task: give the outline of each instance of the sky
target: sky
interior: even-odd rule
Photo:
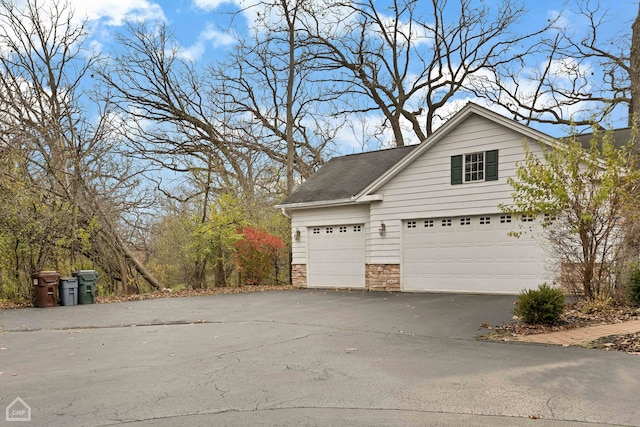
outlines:
[[[217,58],[224,57],[227,48],[231,47],[233,39],[227,32],[232,22],[233,13],[241,9],[246,10],[233,20],[235,31],[241,31],[252,22],[257,12],[255,8],[245,8],[255,0],[68,0],[76,10],[76,17],[88,17],[92,43],[107,52],[114,33],[118,31],[126,21],[145,20],[149,21],[158,20],[166,23],[182,48],[182,56],[206,65]],[[638,10],[638,0],[600,0],[600,5],[609,9],[609,19],[604,25],[614,39],[621,28],[629,28]],[[521,30],[526,31],[526,26],[536,27],[557,14],[565,2],[554,0],[525,0],[525,5],[529,10],[529,15]],[[577,32],[586,24],[568,14],[564,16],[565,23]],[[356,145],[350,133],[346,132],[341,136],[345,145]],[[539,130],[555,135],[551,129],[539,128]],[[491,5],[494,0],[476,0]],[[461,108],[459,103],[451,108]],[[473,101],[482,103],[481,99]],[[386,0],[376,0],[381,3]]]
[[[82,0],[69,0],[76,10],[79,17],[86,17],[95,24],[96,38],[99,42],[108,43],[110,32],[115,30],[127,20],[160,20],[166,22],[173,31],[183,47],[192,54],[193,59],[200,59],[215,53],[233,41],[225,32],[231,21],[230,11],[236,11],[258,0],[96,0],[92,1]],[[638,10],[638,0],[600,0],[601,5],[609,9],[610,19],[608,26],[614,35],[621,25],[630,25]],[[531,18],[523,23],[526,29],[527,22],[533,25],[558,12],[564,2],[556,0],[525,0],[525,5],[529,10]],[[248,9],[242,13],[246,23],[250,22],[255,14],[255,9]],[[491,5],[492,0],[479,0]],[[570,22],[578,27],[580,22]],[[570,21],[572,17],[566,17]]]

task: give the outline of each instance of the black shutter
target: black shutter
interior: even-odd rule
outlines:
[[[463,180],[463,175],[462,177],[463,169],[463,155],[451,156],[451,184],[454,185],[458,184],[462,184]]]
[[[485,181],[489,181],[498,180],[498,150],[492,150],[490,151],[486,151],[485,156]]]

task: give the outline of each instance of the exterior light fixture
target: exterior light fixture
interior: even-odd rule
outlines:
[[[381,222],[380,226],[378,230],[380,236],[384,236],[386,232],[386,226],[384,222]]]
[[[301,233],[299,229],[297,227],[294,233],[294,240],[299,241],[301,236]]]

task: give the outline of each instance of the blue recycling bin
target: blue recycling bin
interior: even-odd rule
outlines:
[[[78,279],[74,277],[66,277],[60,279],[59,290],[59,300],[61,306],[70,306],[78,304]]]

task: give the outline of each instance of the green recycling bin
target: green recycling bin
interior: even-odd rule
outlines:
[[[42,271],[32,274],[33,284],[35,288],[35,298],[36,306],[40,308],[53,307],[57,306],[57,294],[60,275],[54,271]]]
[[[98,278],[98,275],[95,270],[82,270],[71,273],[72,275],[78,279],[78,304],[93,304],[95,300],[96,283]]]

